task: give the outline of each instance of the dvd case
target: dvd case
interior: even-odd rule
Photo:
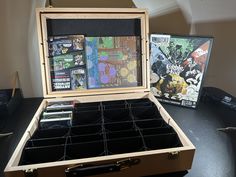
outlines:
[[[151,72],[150,76],[151,80],[151,90],[153,93],[160,101],[174,104],[189,107],[196,108],[198,102],[202,84],[204,76],[206,72],[207,66],[210,56],[213,39],[212,37],[188,36],[184,36],[161,34],[153,34],[150,36],[151,48],[151,53],[150,57],[151,63]]]

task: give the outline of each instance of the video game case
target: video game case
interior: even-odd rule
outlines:
[[[56,102],[52,102],[48,103],[45,109],[47,110],[45,111],[55,111],[62,110],[60,111],[64,110],[63,111],[73,110],[74,106],[76,102],[77,101],[58,101]]]
[[[72,125],[72,123],[73,111],[61,111],[59,112],[43,112],[42,116],[39,123],[40,124],[40,128],[43,129],[61,128],[64,127],[71,127]]]
[[[150,57],[151,65],[151,72],[150,76],[151,80],[151,90],[153,94],[157,97],[159,101],[170,103],[187,107],[195,108],[198,102],[202,84],[203,80],[207,67],[210,55],[213,40],[211,37],[195,36],[183,36],[163,34],[153,34],[150,36],[151,48],[151,53]]]

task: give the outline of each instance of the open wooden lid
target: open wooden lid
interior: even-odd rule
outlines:
[[[149,78],[149,51],[148,28],[148,16],[146,10],[142,9],[130,8],[121,9],[113,8],[110,9],[102,8],[44,8],[42,9],[37,9],[37,25],[39,42],[42,80],[44,97],[61,97],[90,95],[105,94],[128,93],[149,91],[150,87]]]

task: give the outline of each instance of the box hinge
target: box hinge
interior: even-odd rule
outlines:
[[[26,169],[28,170],[24,170],[25,177],[37,177],[38,176],[37,169]]]
[[[168,159],[171,160],[175,160],[179,158],[179,151],[173,151],[175,152],[170,152],[168,156]]]
[[[53,0],[49,0],[48,2],[48,6],[49,8],[53,8],[52,1]]]

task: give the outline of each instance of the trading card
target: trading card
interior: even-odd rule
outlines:
[[[80,51],[84,50],[84,35],[70,35],[66,36],[52,36],[48,38],[48,45],[49,53],[49,57],[61,55],[67,54],[73,52]]]
[[[71,88],[72,90],[81,89],[85,89],[87,88],[86,81],[86,72],[85,68],[74,68],[70,70],[71,84]]]

